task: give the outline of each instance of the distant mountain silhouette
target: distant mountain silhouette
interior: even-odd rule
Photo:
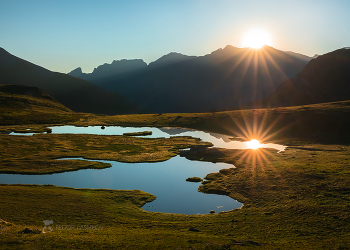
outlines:
[[[177,112],[199,112],[231,108],[253,100],[261,99],[268,96],[285,80],[296,75],[307,63],[312,58],[295,53],[282,51],[266,46],[258,50],[247,48],[236,48],[232,46],[227,46],[223,49],[219,49],[207,55],[198,57],[184,55],[176,53],[171,53],[162,57],[145,68],[94,80],[92,82],[103,88],[120,94],[147,110],[154,113]]]
[[[123,97],[115,93],[104,90],[97,86],[85,80],[60,73],[53,72],[12,55],[2,48],[0,48],[0,84],[11,84],[32,86],[42,89],[58,101],[74,111],[81,112],[99,113],[108,114],[115,114],[138,113],[142,111],[138,106],[128,101]]]
[[[163,67],[169,65],[171,65],[189,60],[189,59],[196,58],[196,56],[189,56],[174,52],[172,52],[168,54],[163,56],[155,61],[150,63],[149,66],[149,68],[155,69],[153,68]]]
[[[142,59],[138,59],[130,60],[122,59],[124,60],[117,60],[119,61],[114,60],[111,64],[104,63],[106,64],[101,65],[94,69],[92,73],[83,73],[81,68],[80,67],[74,70],[67,74],[69,75],[82,78],[83,79],[93,82],[95,79],[99,79],[123,73],[141,69],[147,67],[147,65]]]
[[[302,71],[292,78],[283,82],[272,95],[265,99],[248,104],[249,107],[267,107],[290,106],[340,101],[346,100],[350,100],[350,49],[344,48],[316,57],[318,58],[313,59],[304,67]]]

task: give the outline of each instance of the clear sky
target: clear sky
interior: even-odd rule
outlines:
[[[242,47],[243,34],[252,29],[259,28],[268,31],[271,36],[271,45],[277,49],[291,51],[307,55],[322,54],[350,45],[350,0],[295,0],[291,1],[271,0],[123,0],[0,0],[0,46],[12,54],[53,71],[66,73],[78,67],[82,68],[84,72],[90,72],[99,65],[122,59],[141,59],[149,63],[170,52],[177,52],[188,55],[204,55],[227,45]]]

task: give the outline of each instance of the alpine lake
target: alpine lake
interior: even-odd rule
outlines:
[[[5,184],[27,184],[52,185],[76,188],[107,189],[130,190],[138,189],[152,194],[157,197],[154,201],[145,204],[142,208],[147,211],[184,214],[205,214],[210,212],[222,212],[241,208],[243,204],[225,195],[205,194],[197,191],[201,182],[190,182],[185,180],[190,177],[199,177],[203,179],[207,174],[235,166],[224,163],[217,163],[198,161],[192,161],[178,155],[169,160],[161,162],[149,163],[126,163],[114,161],[97,160],[100,162],[112,164],[112,168],[100,169],[84,169],[76,171],[60,173],[39,175],[0,174],[0,183]],[[162,128],[150,127],[129,127],[109,126],[105,127],[97,126],[82,127],[68,126],[58,126],[56,127],[50,127],[53,134],[84,134],[107,135],[122,135],[125,133],[134,133],[150,131],[149,135],[144,135],[141,137],[152,138],[179,136],[190,136],[195,137],[207,142],[211,142],[215,147],[231,149],[250,149],[249,142],[235,141],[230,136],[187,129],[166,127]],[[267,144],[260,144],[259,147],[272,148],[282,152],[287,146],[269,143]],[[10,133],[13,135],[24,135],[31,136],[31,133]],[[89,161],[91,159],[77,158],[69,158]],[[66,160],[67,158],[57,159],[60,160]]]

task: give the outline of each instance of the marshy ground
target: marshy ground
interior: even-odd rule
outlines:
[[[76,160],[55,160],[59,158],[76,157],[83,157],[87,159],[104,160],[110,160],[133,163],[138,162],[153,162],[164,161],[169,159],[177,154],[178,149],[182,149],[197,145],[204,145],[211,146],[211,143],[203,142],[196,138],[188,137],[158,138],[154,139],[148,138],[141,138],[125,136],[117,136],[76,134],[35,134],[32,136],[10,135],[0,135],[0,161],[1,159],[0,173],[27,174],[45,174],[71,171],[86,168],[101,168],[110,167],[110,164],[95,162]]]
[[[225,194],[245,204],[242,208],[217,214],[197,215],[183,215],[148,212],[141,209],[145,202],[155,199],[153,195],[139,191],[77,189],[42,185],[0,185],[0,218],[8,223],[1,222],[0,239],[2,249],[53,249],[58,248],[81,249],[231,249],[328,249],[348,249],[350,244],[350,146],[338,137],[342,135],[346,142],[349,107],[348,102],[341,102],[334,104],[323,104],[305,107],[280,108],[276,110],[254,110],[193,114],[180,114],[113,116],[100,116],[80,113],[73,123],[81,126],[94,125],[181,126],[231,134],[238,122],[263,120],[269,125],[275,118],[277,122],[271,131],[282,131],[269,139],[278,140],[289,146],[283,153],[268,149],[248,150],[217,149],[220,153],[185,156],[192,160],[232,163],[236,167],[207,175],[199,190],[203,192]],[[89,167],[109,167],[83,161],[62,161],[61,165],[50,165],[45,163],[56,163],[55,159],[62,157],[83,157],[97,159],[109,159],[129,162],[166,160],[175,155],[178,149],[204,143],[192,138],[151,139],[120,136],[42,134],[31,136],[0,135],[1,172],[11,172],[42,173],[72,170]],[[103,225],[103,230],[58,230],[54,225]],[[42,230],[46,219],[54,220],[53,231],[43,234],[26,234],[20,233],[26,228]],[[291,125],[282,130],[289,121]],[[308,132],[313,133],[303,137]],[[19,128],[12,125],[12,129]]]

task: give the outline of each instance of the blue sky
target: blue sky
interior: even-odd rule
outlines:
[[[66,73],[80,66],[84,72],[90,72],[98,65],[122,59],[141,59],[149,63],[170,52],[177,52],[189,55],[204,55],[227,45],[242,47],[243,34],[252,29],[259,28],[268,31],[272,38],[272,46],[278,49],[296,52],[311,56],[315,54],[323,54],[345,46],[350,46],[350,0],[296,0],[292,1],[262,0],[247,0],[243,1],[221,0],[103,0],[96,1],[83,0],[0,0],[0,47],[19,57],[54,71]]]

